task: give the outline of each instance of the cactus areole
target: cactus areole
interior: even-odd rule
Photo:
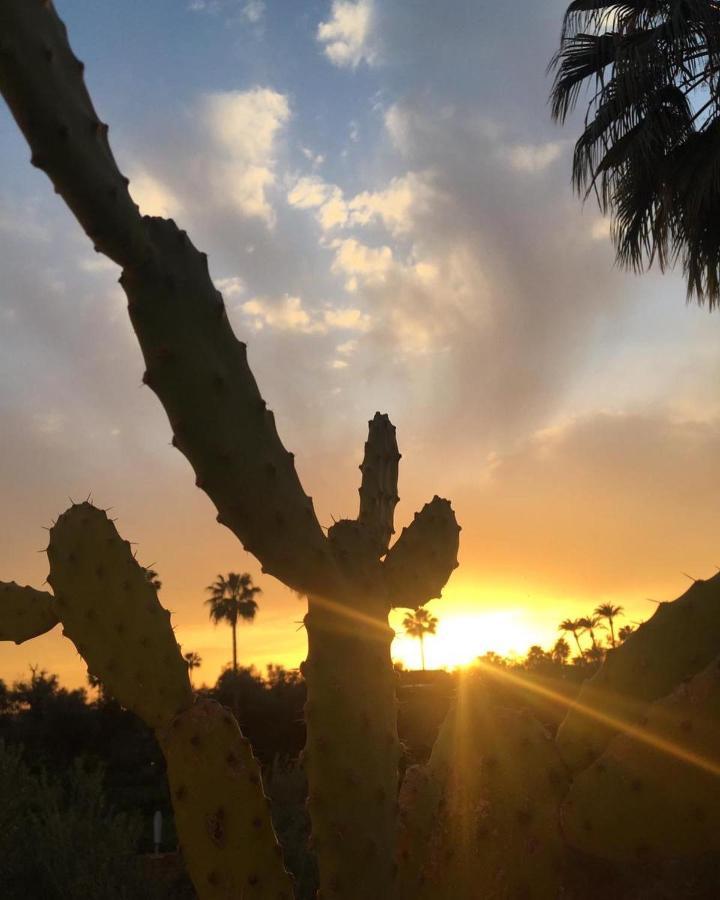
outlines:
[[[308,685],[306,765],[314,845],[319,863],[322,897],[366,900],[393,897],[399,749],[388,615],[392,606],[418,606],[438,595],[457,563],[458,527],[449,503],[435,496],[391,548],[399,458],[394,429],[387,416],[377,414],[371,422],[363,461],[358,519],[338,522],[325,534],[251,372],[244,344],[233,334],[221,296],[210,278],[206,257],[171,220],[141,216],[107,141],[108,129],[95,110],[83,80],[83,66],[69,47],[66,29],[49,0],[0,0],[0,89],[31,150],[31,163],[45,172],[95,246],[122,268],[121,282],[145,362],[143,380],[159,397],[172,426],[174,446],[184,454],[195,471],[197,484],[217,506],[217,520],[231,530],[269,573],[308,598],[307,628],[309,651],[303,670]],[[253,799],[263,874],[227,862],[244,838],[245,821],[221,804],[217,778],[240,779],[235,793],[228,788],[227,803],[240,802],[258,780],[240,737],[214,707],[193,710],[167,621],[114,542],[107,576],[121,579],[112,596],[129,580],[117,567],[128,567],[137,623],[153,621],[152,639],[164,647],[158,681],[149,693],[140,689],[149,672],[132,673],[130,661],[121,656],[117,628],[128,625],[104,608],[90,569],[81,576],[68,567],[68,553],[50,555],[54,582],[64,585],[53,606],[38,598],[32,625],[7,627],[10,639],[23,639],[52,626],[56,613],[85,659],[129,699],[125,701],[157,729],[168,758],[175,810],[190,871],[200,897],[289,897],[288,879],[270,846],[274,839],[259,796]],[[51,549],[83,541],[83,528],[106,529],[94,512],[71,510],[51,543]],[[214,767],[211,784],[198,791],[200,760],[222,756],[225,767]],[[132,642],[144,640],[131,622]],[[138,665],[151,659],[138,649]]]

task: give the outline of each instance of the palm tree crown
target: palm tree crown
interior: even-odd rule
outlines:
[[[425,670],[424,638],[426,634],[435,634],[439,620],[423,606],[405,615],[402,624],[406,634],[412,637],[419,639],[421,652],[422,669]]]
[[[580,619],[574,619],[567,618],[560,623],[559,630],[572,634],[577,646],[581,658],[584,658],[584,652],[579,641],[579,633],[581,633],[585,630]]]
[[[248,573],[240,574],[231,572],[226,577],[218,575],[216,581],[205,589],[212,594],[204,603],[210,607],[209,615],[214,624],[225,622],[231,625],[233,640],[233,672],[237,672],[236,628],[238,620],[253,621],[259,607],[253,596],[261,593],[261,589],[253,585],[251,577]]]
[[[560,48],[550,65],[556,71],[551,97],[553,117],[562,122],[576,105],[583,87],[590,86],[590,97],[583,131],[574,149],[573,178],[577,191],[596,194],[602,212],[612,214],[611,231],[619,262],[638,271],[657,260],[662,270],[680,260],[686,274],[688,294],[712,307],[720,301],[720,5],[715,0],[574,0],[566,10]]]
[[[611,644],[613,648],[616,647],[616,639],[614,629],[614,619],[618,616],[623,614],[624,610],[623,606],[616,606],[609,602],[600,604],[594,610],[595,615],[603,618],[608,621],[611,638]]]

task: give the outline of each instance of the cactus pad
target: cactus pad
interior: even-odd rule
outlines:
[[[642,625],[619,647],[610,651],[598,672],[582,686],[576,705],[568,713],[558,732],[557,743],[562,756],[573,771],[580,771],[598,758],[614,735],[626,724],[635,724],[643,714],[647,704],[668,695],[681,681],[692,676],[711,662],[720,647],[720,573],[706,581],[696,581],[687,592],[674,602],[661,604],[651,619]]]
[[[680,857],[693,857],[720,850],[720,671],[718,658],[691,680],[677,688],[671,695],[648,706],[642,720],[633,733],[616,736],[599,759],[575,779],[562,810],[563,831],[568,842],[580,850],[608,859],[623,861],[649,861]]]
[[[427,777],[441,787],[441,798],[438,804],[426,784],[419,793],[425,816],[434,819],[431,836],[424,850],[413,849],[415,856],[425,862],[416,874],[415,884],[407,884],[401,900],[505,900],[518,897],[556,899],[560,889],[564,859],[563,844],[559,829],[559,803],[567,787],[567,775],[551,739],[537,721],[523,712],[492,707],[472,691],[463,688],[442,729],[427,767]],[[414,827],[426,832],[428,827],[415,821]]]
[[[171,614],[161,606],[144,570],[134,558],[129,543],[121,538],[106,514],[87,503],[74,505],[59,518],[51,530],[48,551],[50,566],[49,582],[54,589],[56,608],[66,636],[70,638],[87,663],[89,671],[101,680],[122,705],[136,713],[150,726],[156,728],[165,724],[178,712],[192,705],[192,695],[186,663],[181,654],[169,620]]]
[[[290,877],[283,867],[280,850],[272,826],[268,802],[261,787],[260,768],[231,713],[214,701],[200,701],[177,717],[159,736],[167,764],[167,773],[178,832],[189,872],[201,900],[236,898],[264,900],[291,900],[293,893]]]
[[[34,589],[28,586],[21,586],[13,582],[8,583],[0,582],[0,641],[13,641],[17,644],[41,635],[53,628],[58,622],[52,595]]]
[[[453,570],[458,566],[457,556],[459,547],[459,527],[449,501],[435,496],[415,517],[411,525],[403,529],[399,538],[389,551],[382,566],[392,607],[416,608],[435,598],[439,598],[444,587]]]

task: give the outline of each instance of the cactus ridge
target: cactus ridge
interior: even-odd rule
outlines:
[[[167,765],[167,774],[178,831],[182,835],[184,856],[191,877],[202,897],[237,898],[264,900],[291,900],[293,893],[291,878],[283,867],[280,851],[272,825],[268,801],[263,791],[259,765],[231,712],[214,701],[204,700],[178,715],[158,734]]]
[[[52,595],[27,586],[21,586],[13,582],[0,582],[0,641],[14,641],[17,645],[46,633],[58,624],[58,620]]]
[[[190,706],[193,700],[187,667],[176,641],[168,613],[158,601],[156,591],[132,553],[129,543],[121,538],[106,513],[86,503],[73,506],[60,516],[51,530],[48,551],[50,570],[48,581],[55,591],[55,604],[63,626],[63,633],[70,638],[86,661],[90,672],[101,680],[122,705],[136,713],[153,729],[164,725],[177,713]]]
[[[720,657],[668,696],[647,706],[637,733],[617,735],[596,762],[576,777],[562,808],[562,826],[566,840],[577,849],[603,858],[626,862],[644,862],[680,857],[691,858],[720,849],[720,665]]]
[[[661,604],[653,616],[626,639],[622,645],[608,652],[605,660],[596,674],[583,684],[576,703],[569,711],[558,732],[557,741],[561,754],[573,771],[581,771],[599,757],[619,728],[613,721],[635,725],[643,715],[647,704],[668,694],[682,681],[691,677],[711,662],[720,646],[720,573],[705,581],[696,581],[687,592],[673,602]],[[596,715],[586,715],[582,707],[588,707]]]

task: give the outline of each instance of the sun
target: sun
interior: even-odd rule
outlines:
[[[525,619],[524,611],[516,608],[472,613],[467,611],[438,613],[437,634],[425,636],[425,652],[427,668],[453,668],[467,665],[488,651],[494,651],[502,655],[513,655],[525,652],[530,645],[535,642],[536,632]],[[420,669],[420,649],[419,640],[403,634],[401,610],[396,612],[391,622],[397,633],[392,648],[393,659],[400,661],[407,669]]]

